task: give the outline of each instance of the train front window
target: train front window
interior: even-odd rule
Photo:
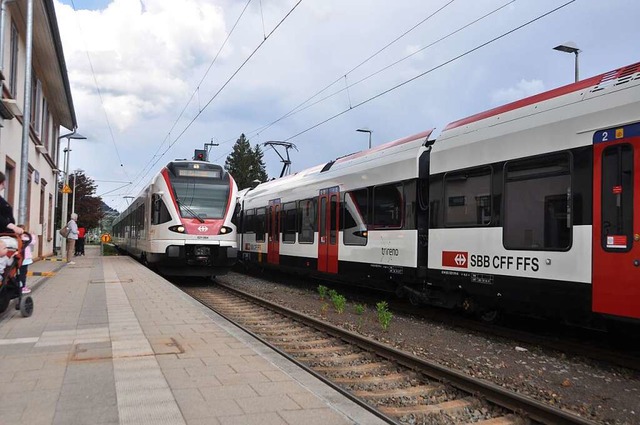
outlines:
[[[230,188],[228,183],[222,184],[217,184],[210,181],[194,181],[194,179],[175,179],[172,183],[180,209],[180,213],[182,217],[191,217],[203,219],[218,219],[223,218],[225,213],[228,202]]]
[[[528,159],[508,162],[505,167],[506,178],[505,180],[503,242],[506,249],[546,250],[568,250],[571,245],[571,191],[570,154],[563,153]]]

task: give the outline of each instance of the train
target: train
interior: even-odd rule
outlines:
[[[112,240],[114,245],[164,275],[173,276],[213,277],[226,274],[236,262],[238,251],[234,216],[238,189],[233,177],[220,166],[204,160],[177,160],[170,162],[155,175],[152,180],[120,215],[113,221]]]
[[[241,192],[238,237],[239,261],[250,267],[273,268],[328,280],[396,292],[418,303],[459,309],[490,322],[507,313],[530,315],[592,326],[618,324],[638,326],[640,318],[640,62],[463,118],[449,124],[433,139],[433,129],[333,160],[297,173],[254,186]]]

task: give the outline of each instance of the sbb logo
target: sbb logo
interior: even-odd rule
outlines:
[[[442,251],[442,266],[447,267],[468,268],[468,252],[452,251]]]

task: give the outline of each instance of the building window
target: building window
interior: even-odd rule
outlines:
[[[506,249],[546,250],[565,250],[571,247],[571,192],[570,155],[565,153],[507,162],[505,169],[505,190],[503,242]]]
[[[466,170],[462,172],[448,173],[445,177],[445,223],[449,226],[471,226],[486,225],[490,223],[491,219],[491,168],[487,167],[483,167],[478,169]]]
[[[37,135],[40,135],[41,131],[41,107],[42,89],[40,80],[35,76],[35,70],[32,70],[32,76],[31,99],[31,124],[32,128]]]
[[[11,24],[10,47],[10,67],[9,86],[9,90],[11,95],[15,100],[17,92],[17,78],[19,65],[18,60],[19,32],[18,34],[17,28],[13,20]]]
[[[15,162],[7,157],[5,176],[5,198],[13,207],[15,198],[15,184],[14,186],[15,178]]]
[[[42,101],[42,122],[41,141],[47,151],[52,156],[52,151],[50,148],[50,119],[47,100],[43,96]]]

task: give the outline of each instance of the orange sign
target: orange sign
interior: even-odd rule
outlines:
[[[106,233],[102,235],[101,238],[102,243],[107,243],[111,242],[111,236],[108,234]]]

